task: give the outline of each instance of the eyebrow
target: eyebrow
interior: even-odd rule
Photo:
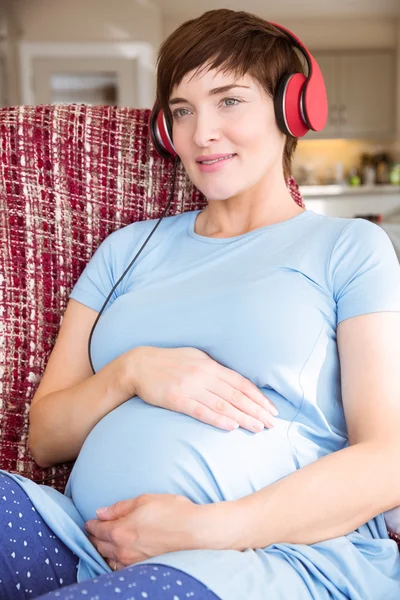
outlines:
[[[210,90],[209,93],[210,96],[215,95],[226,92],[232,89],[233,88],[243,88],[250,89],[250,87],[236,84],[232,84],[228,85],[215,88]],[[175,105],[175,104],[188,102],[186,99],[177,97],[173,98],[169,101],[169,105]]]

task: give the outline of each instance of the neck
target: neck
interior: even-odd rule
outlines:
[[[253,188],[235,196],[224,200],[208,200],[207,207],[196,217],[195,232],[210,237],[231,237],[244,234],[260,227],[281,222],[290,219],[305,210],[296,204],[291,195],[282,176],[279,181],[274,182],[270,180],[267,185],[262,185],[262,190]]]

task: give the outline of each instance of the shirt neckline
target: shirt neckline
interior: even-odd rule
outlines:
[[[249,232],[236,236],[224,238],[215,238],[201,235],[195,232],[194,229],[195,223],[197,216],[203,209],[199,209],[194,211],[189,212],[189,217],[187,229],[188,234],[193,238],[205,243],[218,244],[225,244],[235,242],[244,238],[256,236],[266,231],[269,231],[276,228],[296,223],[309,217],[315,212],[307,209],[295,216],[284,221],[260,227]]]

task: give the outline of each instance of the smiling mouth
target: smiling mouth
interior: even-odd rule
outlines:
[[[234,153],[220,158],[208,161],[198,161],[198,164],[204,164],[208,165],[223,161],[233,157],[234,156],[236,156],[236,153]]]

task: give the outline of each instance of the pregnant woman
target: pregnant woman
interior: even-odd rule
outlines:
[[[156,98],[170,126],[173,146],[191,179],[207,198],[206,208],[166,217],[113,294],[91,338],[94,375],[86,349],[91,329],[107,296],[155,225],[155,220],[135,222],[112,233],[100,245],[73,288],[58,337],[31,406],[29,444],[36,461],[44,467],[76,458],[65,494],[17,475],[0,473],[1,598],[93,599],[216,600],[397,600],[400,595],[400,555],[387,530],[384,513],[400,504],[400,481],[396,470],[400,457],[400,377],[400,269],[390,240],[380,227],[363,220],[323,217],[294,203],[286,185],[297,138],[307,132],[324,109],[323,81],[315,62],[310,65],[315,78],[307,79],[309,94],[298,105],[285,104],[293,96],[302,68],[292,34],[249,13],[220,9],[183,24],[160,47]]]

